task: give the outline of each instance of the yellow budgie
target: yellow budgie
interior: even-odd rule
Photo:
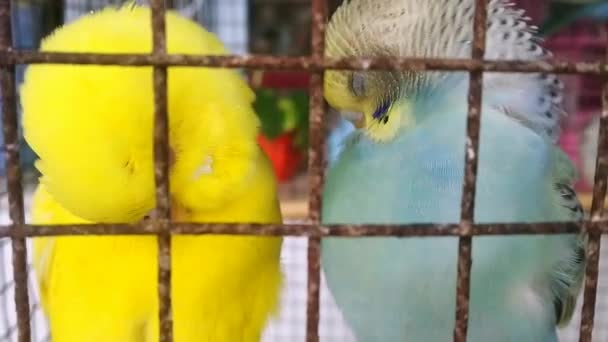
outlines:
[[[38,224],[113,222],[138,222],[155,208],[153,161],[153,102],[152,67],[134,67],[40,64],[29,66],[22,89],[25,137],[41,159],[36,162],[42,177],[33,201],[32,222]],[[260,123],[252,108],[255,95],[235,71],[224,69],[181,67],[170,67],[168,82],[171,199],[174,220],[185,222],[234,222],[281,223],[275,180],[269,161],[256,143]],[[34,266],[38,276],[43,307],[49,318],[53,342],[158,342],[157,245],[155,236],[38,237],[34,242]],[[282,279],[279,262],[282,238],[277,237],[173,236],[172,241],[172,263],[174,338],[175,342],[204,341],[223,342],[258,341],[270,316],[276,312]],[[131,6],[106,9],[83,17],[57,30],[43,41],[40,49],[47,51],[112,53],[150,53],[152,48],[150,13],[148,7]],[[226,54],[225,48],[217,38],[196,24],[172,12],[167,12],[167,52],[187,54]]]

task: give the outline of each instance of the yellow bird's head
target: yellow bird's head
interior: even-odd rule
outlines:
[[[25,138],[39,156],[37,166],[42,175],[41,181],[52,196],[73,214],[93,222],[136,222],[155,208],[155,193],[153,163],[153,68],[149,66],[136,67],[54,64],[36,64],[28,67],[21,93]],[[252,107],[255,95],[236,71],[216,68],[170,67],[168,71],[168,106],[171,159],[170,172],[172,206],[179,218],[187,218],[187,211],[214,210],[246,188],[255,167],[255,159],[259,150],[256,139],[260,122]],[[41,43],[41,50],[52,52],[126,53],[152,53],[151,14],[149,8],[130,5],[117,8],[111,7],[85,16],[56,30]],[[195,23],[172,12],[166,14],[167,49],[169,53],[220,55],[227,53],[224,47],[216,37]]]

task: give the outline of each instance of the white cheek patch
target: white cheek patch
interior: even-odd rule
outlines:
[[[193,175],[193,179],[197,179],[202,176],[205,175],[211,174],[213,171],[213,160],[211,156],[207,155],[203,161],[202,165],[198,168],[196,170]]]

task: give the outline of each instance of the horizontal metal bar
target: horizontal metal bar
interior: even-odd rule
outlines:
[[[53,63],[58,64],[85,64],[108,65],[137,66],[193,66],[260,69],[273,70],[297,70],[318,71],[326,69],[357,70],[415,70],[419,71],[442,70],[465,71],[506,72],[536,72],[566,74],[608,75],[608,63],[552,61],[499,61],[491,60],[479,61],[468,59],[408,58],[400,57],[324,59],[306,56],[298,57],[280,57],[269,55],[230,55],[216,56],[173,54],[161,55],[139,54],[106,54],[43,52],[20,50],[18,51],[0,51],[0,65]]]
[[[0,238],[11,237],[57,236],[76,235],[157,235],[162,231],[162,227],[170,227],[171,234],[178,235],[200,235],[211,234],[234,235],[323,237],[333,236],[356,237],[384,236],[407,237],[460,236],[459,224],[438,224],[382,225],[377,224],[365,225],[324,225],[302,224],[268,224],[172,223],[159,221],[138,224],[96,224],[60,225],[32,225],[28,224],[21,226],[21,230],[14,229],[12,225],[0,225]],[[471,234],[480,236],[491,235],[529,235],[577,233],[583,229],[584,223],[549,222],[531,224],[521,223],[499,223],[473,224]],[[608,220],[592,222],[587,220],[586,230],[594,229],[604,234],[608,234]]]

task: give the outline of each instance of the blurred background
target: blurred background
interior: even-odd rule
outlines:
[[[306,173],[308,137],[308,72],[266,72],[258,69],[242,72],[257,93],[256,110],[262,121],[259,143],[271,159],[280,184],[280,197],[284,217],[290,222],[306,218],[308,189]],[[311,15],[309,0],[173,0],[174,7],[185,16],[197,21],[216,34],[234,54],[306,55],[310,53]],[[608,37],[608,1],[572,0],[512,0],[519,6],[525,9],[532,22],[539,27],[546,46],[558,59],[572,61],[596,61],[606,58]],[[568,116],[564,123],[560,144],[576,164],[580,177],[576,190],[586,208],[590,207],[601,100],[602,78],[593,76],[563,75]],[[41,39],[58,26],[110,4],[122,4],[125,0],[12,0],[13,44],[20,49],[36,49]],[[286,279],[280,315],[270,323],[265,333],[264,341],[305,341],[306,271],[306,239],[286,238],[282,256]],[[17,341],[11,261],[10,240],[0,240],[0,341]],[[324,286],[321,291],[321,311],[320,334],[322,341],[355,341]],[[600,267],[599,293],[593,341],[608,341],[608,253],[605,240]],[[334,159],[343,139],[354,127],[330,109],[327,114],[328,132],[328,159]],[[50,341],[46,324],[38,304],[34,275],[30,272],[30,284],[34,342]],[[37,174],[33,164],[36,156],[22,140],[21,162],[24,172],[26,209],[37,180]],[[0,224],[8,223],[4,156],[0,153]],[[570,325],[559,332],[564,342],[578,341],[579,313]],[[17,66],[17,83],[22,82],[24,66]],[[327,0],[331,13],[342,0]],[[0,144],[4,141],[0,129]]]

